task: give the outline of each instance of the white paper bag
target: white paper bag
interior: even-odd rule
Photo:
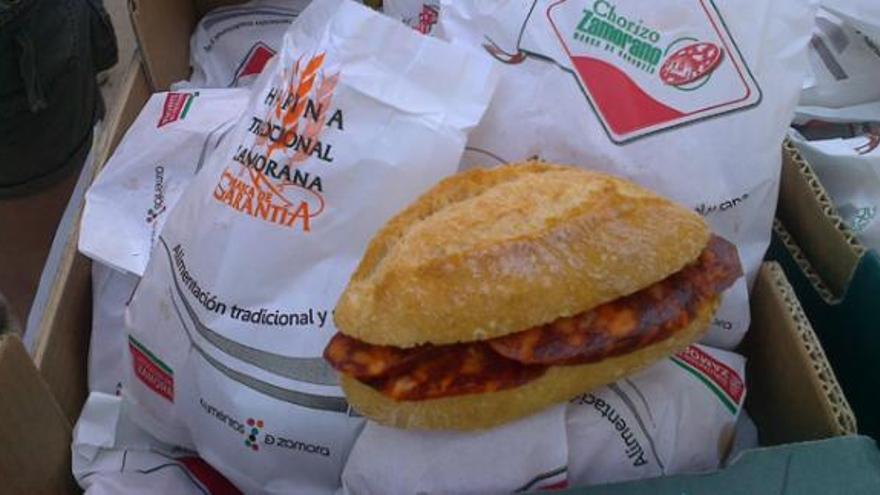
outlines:
[[[385,14],[400,21],[419,32],[423,34],[430,35],[433,31],[439,19],[440,0],[383,0],[382,7]]]
[[[175,83],[172,89],[243,87],[251,85],[269,61],[280,48],[283,35],[293,21],[311,0],[253,0],[246,3],[213,9],[201,18],[192,35],[190,43],[190,63],[192,67],[192,74],[189,80]]]
[[[736,423],[733,444],[729,453],[724,460],[724,466],[730,465],[744,452],[759,447],[759,436],[757,426],[745,410],[742,409]]]
[[[156,93],[149,99],[100,173],[88,190],[80,228],[79,250],[88,257],[117,269],[139,276],[144,272],[151,248],[171,208],[197,171],[201,169],[209,155],[243,110],[248,99],[248,92],[244,90],[195,90],[191,91]]]
[[[130,421],[123,412],[124,404],[120,397],[94,392],[88,397],[73,432],[72,457],[72,470],[74,476],[87,495],[154,494],[232,495],[239,493],[233,485],[192,452],[180,449],[157,441]]]
[[[124,376],[127,335],[124,316],[126,305],[131,297],[139,280],[137,276],[116,270],[96,261],[92,263],[92,331],[90,337],[88,364],[88,378],[89,390],[114,395],[120,394]]]
[[[877,209],[880,204],[880,181],[877,174],[880,169],[880,90],[880,48],[880,5],[872,2],[824,0],[816,19],[816,26],[810,46],[811,75],[806,79],[789,136],[813,168],[828,191],[840,214],[865,245],[880,249],[880,224],[877,220]]]
[[[497,58],[503,70],[498,89],[485,118],[470,136],[462,167],[493,165],[535,157],[621,175],[686,205],[704,216],[715,232],[736,244],[749,282],[753,280],[768,245],[778,189],[781,158],[780,147],[803,80],[815,6],[798,0],[727,1],[681,0],[657,3],[632,0],[552,0],[484,2],[475,0],[444,0],[436,35]],[[735,348],[749,326],[746,278],[728,290],[704,343],[725,348]]]
[[[126,313],[130,341],[125,392],[135,420],[163,441],[191,447],[244,491],[251,493],[327,493],[338,488],[341,468],[364,421],[352,414],[322,353],[335,330],[331,311],[372,235],[387,220],[441,178],[456,171],[468,130],[477,124],[489,102],[497,77],[490,59],[421,34],[351,1],[323,0],[307,7],[286,32],[282,49],[254,84],[247,111],[184,193],[167,220],[146,272]]]
[[[815,19],[815,24],[809,47],[809,71],[804,83],[800,97],[795,121],[801,124],[813,119],[826,120],[828,115],[813,109],[817,107],[828,112],[838,112],[842,118],[847,111],[846,108],[880,100],[880,50],[873,41],[839,16],[825,9],[820,9]]]
[[[570,402],[566,416],[569,454],[568,477],[570,486],[591,485],[677,474],[717,470],[732,448],[736,422],[745,398],[745,359],[736,354],[698,345],[691,345],[683,351],[637,374],[619,381],[608,387],[577,397]]]
[[[829,194],[841,216],[866,246],[880,250],[880,223],[877,216],[880,205],[880,146],[880,125],[865,125],[865,132],[846,137],[826,139],[807,140],[801,133],[793,128],[790,133],[791,139],[805,159],[811,165]],[[862,125],[852,125],[856,129]],[[880,113],[876,121],[880,122]]]
[[[342,476],[345,493],[360,495],[431,494],[495,494],[565,487],[567,455],[566,444],[565,405],[560,405],[531,416],[489,430],[464,432],[403,430],[383,426],[370,421],[356,442]]]
[[[856,28],[863,33],[871,37],[875,43],[880,43],[880,4],[874,0],[819,0],[822,7],[834,13]]]

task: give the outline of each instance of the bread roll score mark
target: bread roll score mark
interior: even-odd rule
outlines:
[[[325,349],[324,356],[335,369],[377,390],[395,400],[412,401],[489,392],[517,387],[541,376],[551,366],[566,366],[600,361],[604,358],[629,353],[665,339],[687,326],[705,306],[713,304],[720,293],[731,285],[742,273],[734,246],[720,237],[713,236],[697,260],[663,280],[632,294],[614,300],[577,315],[557,319],[551,323],[489,340],[446,345],[425,345],[409,348],[374,345],[337,333]]]

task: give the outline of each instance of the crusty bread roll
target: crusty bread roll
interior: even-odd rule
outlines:
[[[341,374],[341,384],[350,404],[363,415],[385,425],[408,429],[430,429],[469,430],[489,428],[532,414],[554,404],[566,401],[579,394],[616,381],[682,349],[699,338],[708,328],[719,301],[718,297],[700,309],[689,325],[674,333],[670,337],[627,354],[607,358],[595,363],[566,366],[551,366],[543,376],[518,387],[487,393],[463,395],[416,401],[396,401],[351,377]]]
[[[710,233],[703,219],[693,212],[636,185],[608,175],[534,162],[460,173],[439,183],[377,233],[336,307],[335,320],[340,332],[365,342],[405,348],[427,343],[444,344],[481,340],[502,336],[584,311],[646,287],[670,275],[696,259],[707,244]]]

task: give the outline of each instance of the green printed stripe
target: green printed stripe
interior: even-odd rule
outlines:
[[[200,93],[196,92],[188,95],[186,103],[180,117],[181,119],[185,118],[191,106],[193,101],[199,94]]]
[[[679,358],[673,357],[670,359],[676,364],[686,371],[690,373],[706,385],[719,399],[730,412],[731,414],[735,415],[737,407],[735,403],[727,396],[727,394],[700,372],[689,365],[679,360]]]
[[[129,336],[129,342],[139,349],[143,353],[148,356],[151,360],[169,374],[173,375],[173,370],[166,364],[149,350],[145,347],[139,342],[131,336]]]

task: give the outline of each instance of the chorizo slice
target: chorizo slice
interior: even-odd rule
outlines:
[[[487,341],[493,350],[506,357],[527,364],[561,365],[593,362],[612,356],[626,353],[662,340],[688,325],[704,305],[734,282],[742,273],[734,245],[714,235],[697,261],[663,280],[635,293],[606,303],[586,312],[570,317],[558,319],[548,324]]]

